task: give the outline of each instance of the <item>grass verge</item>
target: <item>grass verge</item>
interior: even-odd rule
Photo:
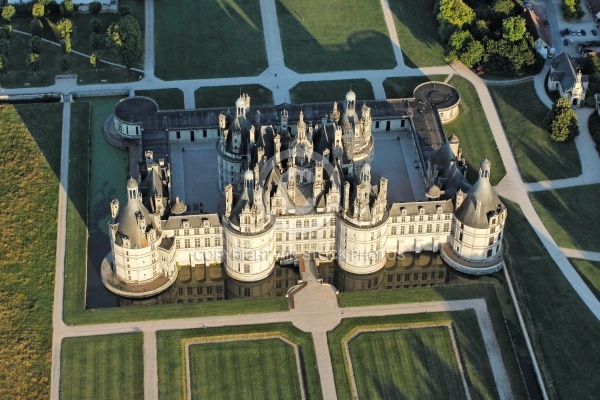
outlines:
[[[448,327],[431,326],[417,329],[404,329],[376,332],[363,332],[351,340],[348,345],[355,376],[358,395],[359,398],[389,398],[401,396],[407,398],[429,398],[462,399],[466,397]]]
[[[201,87],[195,91],[195,98],[196,108],[221,107],[229,107],[234,108],[235,102],[239,97],[241,93],[247,93],[251,99],[251,106],[268,105],[273,105],[273,99],[272,92],[261,85],[255,84],[254,85],[234,86],[208,87]]]
[[[589,379],[589,371],[600,371],[600,344],[597,339],[600,323],[585,305],[555,264],[518,206],[510,201],[502,199],[508,209],[509,217],[505,230],[505,257],[520,304],[538,360],[550,398],[589,398],[590,394],[600,392],[600,380]]]
[[[600,195],[600,184],[590,185],[535,192],[530,193],[530,198],[538,215],[558,245],[561,247],[600,252],[600,242],[597,236],[589,233],[595,231],[596,224],[600,219],[600,209],[597,205],[597,200]]]
[[[492,185],[497,185],[506,174],[506,171],[484,111],[476,91],[472,84],[464,78],[459,76],[455,76],[448,82],[460,92],[461,100],[458,119],[443,127],[448,138],[453,134],[459,137],[461,146],[468,165],[467,177],[470,182],[474,183],[478,178],[480,164],[483,159],[487,158],[491,161],[493,170],[490,179]]]
[[[596,262],[587,260],[573,259],[569,259],[569,260],[586,284],[598,299],[600,299],[600,262]]]
[[[256,1],[233,1],[229,0],[218,2],[187,2],[183,8],[175,10],[170,2],[155,2],[155,39],[156,63],[155,68],[156,76],[164,80],[250,76],[258,75],[268,67],[260,7],[260,3]]]
[[[533,81],[512,85],[498,85],[489,87],[513,153],[524,182],[532,182],[567,178],[581,175],[581,165],[576,147],[574,142],[559,143],[551,140],[550,135],[543,127],[543,120],[549,111],[537,96],[533,87]]]
[[[360,101],[365,100],[374,100],[374,95],[371,83],[365,79],[353,79],[351,80],[308,82],[303,82],[299,83],[290,90],[291,103],[296,104],[319,102],[343,102],[346,94],[351,88],[357,95],[357,104],[360,105]]]
[[[143,334],[139,333],[66,338],[62,341],[61,358],[60,398],[77,400],[82,399],[140,399],[144,397]]]
[[[479,326],[473,310],[446,313],[433,313],[347,319],[342,320],[339,326],[328,334],[328,338],[338,398],[352,398],[350,383],[344,360],[343,344],[358,328],[399,327],[422,326],[426,324],[438,324],[451,322],[456,335],[457,345],[471,394],[476,398],[490,398],[496,396],[495,384]],[[366,384],[366,392],[372,397],[386,398],[386,394],[393,393],[396,397],[409,398],[426,384],[427,390],[416,397],[431,398],[427,395],[442,395],[442,398],[456,398],[454,391],[441,394],[448,382],[434,380],[434,370],[422,371],[423,363],[428,363],[438,368],[447,368],[446,359],[448,350],[452,351],[451,346],[443,350],[436,346],[432,348],[425,343],[421,343],[408,349],[409,353],[418,357],[411,366],[413,373],[420,373],[416,381],[405,382],[400,386],[397,381],[382,381],[383,375],[374,376],[372,381]],[[392,370],[399,367],[390,354],[394,354],[394,346],[380,348],[380,352],[389,355],[380,359],[370,354],[364,362],[371,362],[370,370],[372,374],[381,369]],[[461,387],[460,379],[456,376],[455,383]],[[359,376],[359,382],[366,378]],[[352,356],[353,364],[356,356]],[[355,370],[355,378],[359,375]]]
[[[135,92],[137,96],[145,96],[150,97],[158,103],[160,110],[185,109],[184,100],[184,96],[183,92],[179,89],[168,89],[146,90],[136,90]]]
[[[289,344],[277,338],[271,339],[249,340],[213,343],[204,343],[189,345],[190,373],[192,398],[217,400],[222,399],[242,398],[255,399],[292,399],[301,397],[301,392],[294,348]],[[262,365],[261,369],[256,367]]]
[[[189,339],[198,338],[206,339],[210,338],[219,339],[226,339],[232,335],[241,335],[248,337],[262,335],[269,333],[280,335],[297,344],[299,349],[304,380],[308,399],[315,399],[322,398],[319,375],[316,366],[316,356],[312,336],[299,330],[289,323],[216,328],[157,332],[158,366],[159,398],[163,400],[174,399],[181,399],[186,397],[186,380],[184,359],[185,341]],[[221,373],[226,370],[236,371],[242,366],[233,359],[229,358],[221,360],[224,369],[214,369],[216,373]],[[276,368],[277,364],[265,364],[261,362],[252,366],[256,368]],[[210,364],[205,365],[212,368]]]
[[[389,3],[403,56],[405,65],[412,68],[441,65],[445,65],[444,56],[444,49],[439,37],[438,30],[438,22],[433,11],[435,0],[423,0],[418,2],[410,1],[394,1]]]
[[[300,73],[348,70],[377,69],[386,69],[395,67],[396,63],[392,46],[380,2],[376,0],[368,0],[360,2],[350,2],[342,0],[332,0],[325,2],[318,0],[308,0],[300,2],[292,0],[278,0],[276,3],[277,13],[285,62],[286,66]]]
[[[390,99],[403,98],[413,98],[414,89],[420,84],[431,81],[439,81],[443,82],[449,75],[430,75],[428,76],[406,77],[389,77],[382,83],[386,94],[386,98]]]
[[[57,212],[60,163],[62,120],[62,105],[57,103],[40,104],[0,104],[0,171],[3,178],[0,182],[1,202],[4,212],[0,213],[0,222],[3,230],[0,240],[1,255],[0,260],[0,313],[2,321],[0,325],[0,398],[8,399],[17,397],[37,399],[49,399],[51,363],[52,315],[57,226]]]

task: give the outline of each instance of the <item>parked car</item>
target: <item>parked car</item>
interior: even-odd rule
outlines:
[[[570,33],[570,29],[568,28],[567,27],[564,31],[565,36],[566,35],[569,35]]]
[[[593,29],[591,31],[592,35],[597,36],[598,34],[597,30]]]
[[[569,42],[570,45],[574,45],[574,40],[572,39],[570,39]]]
[[[550,25],[550,24],[548,20],[544,20],[543,23],[543,24],[545,27],[549,27]]]
[[[562,30],[560,30],[560,36],[563,37],[565,36],[565,32]]]
[[[569,44],[569,39],[567,39],[565,38],[563,42],[564,47],[565,46],[568,46]]]
[[[577,34],[578,33],[574,30],[571,30],[570,33],[572,36],[576,36]]]
[[[581,35],[583,36],[587,36],[585,35],[587,34],[585,30],[582,29],[581,31]]]
[[[524,7],[530,10],[533,8],[531,3],[529,2],[524,2]]]
[[[581,30],[577,30],[576,33],[577,36],[581,36],[582,34],[581,35]]]

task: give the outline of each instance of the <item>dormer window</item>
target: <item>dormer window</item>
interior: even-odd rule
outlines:
[[[407,215],[407,211],[406,208],[402,207],[401,208],[401,215]]]
[[[439,205],[437,205],[436,208],[436,212],[437,214],[441,214],[442,212],[442,207]]]

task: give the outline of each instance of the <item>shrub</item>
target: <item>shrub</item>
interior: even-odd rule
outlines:
[[[95,15],[96,15],[100,13],[102,9],[102,5],[100,2],[96,1],[89,3],[88,8],[90,12],[91,13]]]
[[[41,36],[43,32],[42,22],[37,19],[33,19],[30,23],[30,33],[33,35]]]
[[[579,133],[579,126],[577,116],[571,107],[569,99],[561,97],[562,98],[557,99],[553,107],[544,120],[544,122],[550,131],[552,140],[559,142],[563,142],[573,140]]]
[[[29,41],[29,43],[31,48],[31,52],[34,53],[39,54],[41,50],[41,46],[42,42],[40,36],[34,35],[34,37],[33,35]]]
[[[61,71],[65,72],[68,71],[70,67],[70,63],[69,58],[67,55],[63,55],[62,59],[61,60]]]
[[[130,15],[130,10],[129,6],[125,5],[121,5],[120,7],[119,5],[119,12],[122,17],[125,16]]]
[[[103,34],[99,33],[92,32],[90,35],[90,45],[93,49],[97,49],[101,48],[104,41],[105,36]]]
[[[101,31],[102,27],[102,23],[100,19],[98,18],[92,18],[89,23],[91,28],[93,32],[99,33]]]
[[[6,39],[0,39],[0,55],[7,57],[8,57],[10,50],[10,44],[8,40]]]

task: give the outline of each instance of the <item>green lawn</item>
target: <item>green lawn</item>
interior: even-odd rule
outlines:
[[[468,167],[467,174],[468,180],[473,183],[478,179],[479,169],[482,160],[487,157],[492,162],[491,180],[492,185],[497,185],[506,174],[502,160],[479,98],[475,89],[469,81],[462,77],[456,75],[448,82],[460,92],[461,102],[459,106],[460,113],[458,118],[444,127],[447,138],[454,134],[460,139],[460,146],[463,150],[463,155],[466,159]]]
[[[600,207],[597,206],[598,196],[600,196],[600,184],[599,184],[535,192],[529,194],[537,213],[557,244],[561,247],[600,252],[600,241],[596,235],[589,233],[595,231],[596,224],[600,219]]]
[[[428,76],[404,77],[388,77],[383,83],[383,84],[387,99],[406,98],[413,98],[414,89],[420,84],[431,81],[445,81],[448,75],[430,75]]]
[[[452,322],[456,337],[457,345],[471,394],[475,398],[491,398],[497,396],[495,385],[484,344],[474,310],[452,312],[400,315],[393,316],[344,319],[339,326],[328,334],[328,338],[338,399],[352,399],[350,383],[344,361],[343,344],[359,327],[369,328],[386,327],[408,327],[416,325],[445,323]],[[400,376],[390,378],[390,373],[395,372],[399,374],[403,372],[397,362],[398,358],[377,357],[371,352],[364,361],[359,361],[360,354],[354,355],[352,359],[365,366],[360,373],[355,371],[355,376],[370,374],[359,378],[363,383],[365,398],[430,398],[430,396],[444,396],[438,391],[451,384],[445,382],[442,386],[439,381],[431,381],[438,376],[439,369],[448,359],[448,351],[452,351],[450,345],[443,349],[441,344],[432,349],[430,340],[417,345],[390,342],[388,339],[389,348],[382,342],[378,347],[379,354],[395,354],[399,347],[412,346],[408,351],[421,361],[413,361],[413,373],[419,374],[418,380],[399,384]],[[437,398],[458,398],[462,384],[457,376],[454,385],[458,385],[458,390],[446,387],[448,397]],[[417,394],[423,387],[427,384],[432,392]],[[430,376],[420,368],[436,368],[430,371]],[[426,367],[418,365],[420,363],[427,363]],[[454,367],[444,364],[449,368],[457,368],[455,363]],[[370,367],[363,364],[370,361]]]
[[[527,393],[515,353],[515,347],[520,359],[527,363],[529,358],[527,352],[509,296],[506,292],[506,286],[502,274],[495,274],[488,277],[471,277],[465,276],[460,280],[459,284],[434,287],[421,287],[408,290],[388,290],[353,292],[343,292],[338,295],[339,306],[343,308],[348,307],[404,303],[459,300],[478,298],[485,299],[499,345],[504,358],[504,362],[511,382],[512,388],[516,398],[527,398]],[[501,295],[501,302],[498,295]]]
[[[275,400],[301,398],[301,391],[294,349],[291,345],[279,339],[266,339],[260,340],[196,344],[190,345],[189,352],[192,399],[271,399]]]
[[[529,332],[544,378],[549,398],[567,398],[578,399],[589,398],[600,391],[600,380],[590,378],[589,371],[600,371],[600,343],[598,339],[600,323],[581,300],[549,255],[517,205],[507,200],[502,201],[507,205],[509,218],[505,230],[505,257]]]
[[[277,0],[276,6],[286,67],[300,73],[369,69],[384,69],[396,67],[396,63],[392,46],[380,2],[376,0],[355,1],[333,0],[325,2],[318,0],[306,0],[301,2],[293,0]]]
[[[580,275],[584,281],[597,298],[600,299],[600,262],[595,262],[586,260],[574,259],[568,259]]]
[[[87,253],[87,228],[86,224],[88,213],[87,203],[89,194],[89,171],[91,104],[87,102],[72,102],[71,107],[71,115],[69,179],[68,194],[66,243],[78,244],[65,247],[65,269],[66,273],[63,300],[63,316],[65,321],[85,308],[85,296]]]
[[[465,393],[449,331],[447,327],[429,327],[420,329],[401,329],[393,331],[371,332],[363,332],[348,343],[359,398],[399,398],[456,399],[465,399]]]
[[[105,399],[109,400],[124,399],[142,399],[144,395],[143,334],[139,333],[67,338],[63,339],[61,357],[60,398],[77,400],[84,399]]]
[[[533,87],[533,81],[512,85],[498,85],[489,87],[516,161],[525,182],[532,182],[573,177],[581,174],[581,166],[578,153],[574,142],[560,143],[552,141],[549,134],[543,127],[543,120],[549,111],[538,98]]]
[[[433,11],[435,0],[423,0],[419,1],[390,1],[389,5],[392,12],[397,33],[404,59],[404,63],[410,68],[442,65],[446,64],[444,60],[444,49],[440,41],[438,30],[439,23],[437,21]]]
[[[146,90],[136,90],[135,92],[137,96],[146,96],[150,97],[158,103],[160,110],[183,109],[185,108],[184,101],[184,96],[183,92],[179,89],[168,89]]]
[[[262,105],[273,105],[273,99],[272,93],[269,89],[257,84],[252,85],[234,86],[208,87],[201,87],[195,91],[195,98],[196,108],[219,107],[224,107],[235,108],[235,102],[239,97],[241,93],[247,93],[251,99],[250,103],[251,107]]]
[[[316,102],[332,102],[337,101],[339,106],[344,102],[346,93],[351,89],[357,94],[357,105],[361,105],[361,101],[374,99],[373,89],[371,83],[365,79],[354,79],[352,80],[328,81],[313,82],[302,82],[293,87],[290,91],[291,103],[298,104]]]
[[[186,380],[184,358],[185,341],[190,339],[197,338],[205,339],[212,338],[219,340],[226,339],[232,335],[241,335],[246,338],[267,333],[279,335],[298,345],[307,398],[312,399],[322,398],[319,375],[316,364],[316,358],[312,336],[299,330],[288,323],[276,324],[170,331],[157,331],[158,368],[159,398],[162,400],[186,398]],[[253,348],[255,342],[244,342],[235,342],[234,348],[227,349],[227,356],[223,358],[224,350],[219,354],[214,355],[217,359],[210,362],[199,362],[191,368],[196,371],[200,368],[209,368],[200,374],[194,374],[199,380],[208,384],[207,375],[214,376],[213,380],[237,379],[232,374],[250,368],[256,370],[265,370],[272,374],[278,374],[277,367],[284,366],[283,371],[289,371],[285,382],[297,382],[297,376],[294,360],[289,359],[289,355],[285,355],[285,360],[278,356],[276,361],[268,362],[261,360],[244,363],[239,362],[240,357],[250,359],[250,354],[243,349]],[[284,392],[278,393],[272,386],[278,381],[260,377],[274,390],[268,394],[277,398],[299,398],[299,396],[287,396]],[[242,388],[229,386],[228,390],[240,389],[237,394],[232,393],[228,395],[222,394],[223,398],[257,398],[262,396],[241,393]],[[265,353],[269,357],[275,356],[265,349],[260,353]],[[195,398],[216,398],[208,395]],[[212,382],[216,386],[225,382]],[[276,390],[289,390],[284,387]]]
[[[0,213],[0,222],[3,231],[0,240],[1,253],[0,262],[0,316],[0,398],[7,399],[18,397],[36,399],[49,399],[52,331],[52,308],[53,304],[58,194],[60,163],[62,115],[62,105],[57,103],[0,105],[0,172],[3,178],[0,182],[1,202],[4,212]]]
[[[155,32],[156,76],[165,80],[246,76],[257,76],[268,67],[260,7],[260,2],[249,0],[225,0],[216,2],[202,2],[190,1],[176,8],[183,12],[174,12],[173,4],[168,2],[155,2]]]

